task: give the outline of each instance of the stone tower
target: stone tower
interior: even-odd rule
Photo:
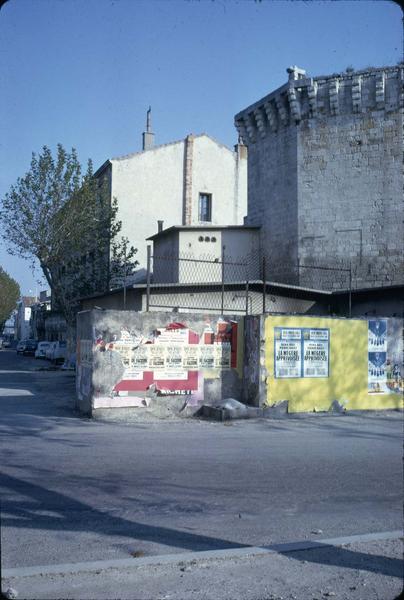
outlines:
[[[307,265],[352,268],[352,285],[358,288],[404,284],[403,121],[403,63],[395,67],[372,68],[359,71],[348,69],[344,73],[312,78],[296,66],[288,69],[289,79],[286,84],[236,115],[235,124],[242,139],[248,147],[248,225],[261,225],[261,244],[268,263],[268,278],[326,289],[345,289],[349,284],[347,272],[308,269]]]

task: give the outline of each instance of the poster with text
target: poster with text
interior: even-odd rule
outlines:
[[[212,345],[204,345],[199,348],[199,368],[213,369],[215,365],[215,347],[212,343]]]
[[[225,369],[230,369],[231,365],[231,347],[230,343],[224,343],[220,344],[214,344],[214,367],[220,369],[227,370]]]
[[[161,380],[186,380],[188,376],[187,370],[184,369],[183,364],[183,352],[184,346],[180,345],[169,345],[165,346],[165,365],[164,369],[159,370],[156,375],[156,379]]]
[[[303,330],[303,377],[308,378],[329,377],[329,329],[310,329],[308,328]]]
[[[149,345],[141,345],[134,348],[132,352],[132,367],[137,370],[143,371],[147,370],[148,362],[149,362],[148,355],[148,349]]]
[[[198,345],[194,344],[191,344],[183,346],[183,363],[184,369],[193,370],[198,370],[199,356]]]
[[[275,327],[275,378],[297,378],[301,377],[302,359],[301,353],[302,345],[302,333],[301,329],[293,328],[281,328]]]

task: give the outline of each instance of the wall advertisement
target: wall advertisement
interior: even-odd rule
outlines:
[[[388,324],[387,319],[374,319],[368,321],[368,393],[373,395],[380,394],[402,393],[403,389],[403,379],[401,375],[400,363],[389,356],[388,339]]]
[[[275,378],[329,378],[329,346],[330,340],[329,329],[311,328],[300,328],[274,327],[274,354]]]
[[[218,318],[215,322],[207,319],[198,332],[191,330],[187,324],[175,322],[156,328],[145,334],[139,331],[130,331],[124,328],[109,334],[107,340],[101,335],[96,338],[94,346],[83,348],[83,355],[100,353],[106,365],[114,364],[116,371],[110,393],[111,397],[127,395],[144,395],[151,387],[160,395],[176,395],[199,394],[203,382],[204,372],[217,372],[237,368],[237,322]]]
[[[368,321],[368,394],[383,394],[388,393],[387,382],[387,320],[383,319],[377,319]]]

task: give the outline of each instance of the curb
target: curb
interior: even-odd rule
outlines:
[[[152,566],[192,563],[209,560],[228,560],[239,558],[272,554],[283,554],[300,551],[333,546],[340,546],[355,543],[399,539],[403,537],[402,531],[382,532],[318,540],[311,540],[270,545],[261,547],[249,546],[242,546],[231,549],[180,553],[127,559],[105,560],[89,562],[72,563],[3,569],[2,579],[12,579],[37,576],[74,574],[88,572],[98,572],[102,570],[121,569],[131,569]]]

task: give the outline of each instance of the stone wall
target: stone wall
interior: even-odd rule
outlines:
[[[402,66],[348,72],[325,77],[310,78],[297,68],[288,69],[290,78],[287,84],[236,115],[236,125],[248,148],[248,223],[262,226],[262,238],[269,269],[280,281],[296,282],[298,272],[300,284],[327,289],[347,289],[350,277],[346,271],[332,272],[306,269],[303,265],[328,266],[347,268],[351,265],[353,285],[358,288],[404,283],[404,212],[402,160],[403,150],[403,70]]]

